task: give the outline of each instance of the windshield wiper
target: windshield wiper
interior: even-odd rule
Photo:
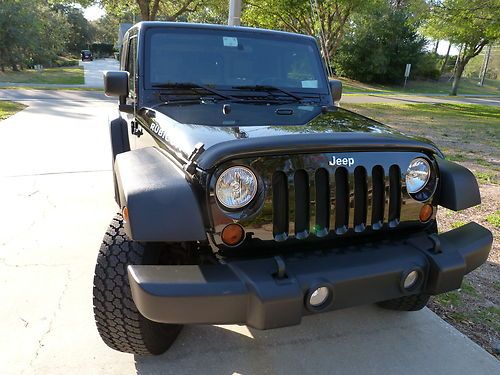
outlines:
[[[151,86],[156,88],[179,89],[186,89],[194,91],[200,90],[200,89],[205,91],[216,95],[224,99],[233,100],[237,98],[227,95],[217,90],[201,84],[197,84],[188,82],[181,82],[177,83],[173,82],[166,82],[168,83],[155,84]]]
[[[281,88],[275,86],[267,85],[249,85],[247,86],[233,86],[234,89],[244,90],[255,91],[265,91],[270,93],[274,91],[275,92],[277,91],[283,93],[288,96],[295,99],[297,101],[301,101],[304,99],[303,98],[299,96]]]

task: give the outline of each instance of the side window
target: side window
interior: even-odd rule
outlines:
[[[128,53],[127,58],[126,69],[129,73],[129,85],[130,95],[133,99],[136,93],[135,80],[137,69],[137,38],[135,37],[129,40],[128,47]]]

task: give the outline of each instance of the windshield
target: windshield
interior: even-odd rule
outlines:
[[[231,89],[232,88],[258,86],[273,86],[296,92],[327,93],[325,76],[317,47],[313,40],[276,34],[225,30],[181,28],[183,29],[156,29],[149,30],[147,38],[146,79],[147,88],[174,83],[187,83]]]

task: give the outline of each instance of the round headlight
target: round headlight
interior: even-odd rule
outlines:
[[[412,194],[418,193],[420,191],[425,187],[431,175],[431,169],[429,163],[426,159],[422,158],[415,158],[410,164],[407,171],[406,176],[406,187],[408,192]]]
[[[216,195],[219,202],[225,207],[229,209],[239,209],[249,204],[255,196],[257,191],[257,179],[254,173],[248,168],[241,166],[227,168],[219,177],[216,183]]]

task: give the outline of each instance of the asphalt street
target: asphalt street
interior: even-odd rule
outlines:
[[[102,100],[101,93],[59,92],[25,93],[21,90],[0,91],[0,98],[19,95],[28,108],[0,123],[0,301],[0,374],[312,374],[500,374],[500,362],[428,310],[411,313],[398,313],[367,306],[307,317],[300,326],[261,332],[244,326],[187,326],[170,351],[159,357],[141,358],[111,350],[99,339],[94,323],[92,309],[92,282],[95,260],[102,236],[117,208],[114,204],[107,118],[115,109],[114,101]]]

